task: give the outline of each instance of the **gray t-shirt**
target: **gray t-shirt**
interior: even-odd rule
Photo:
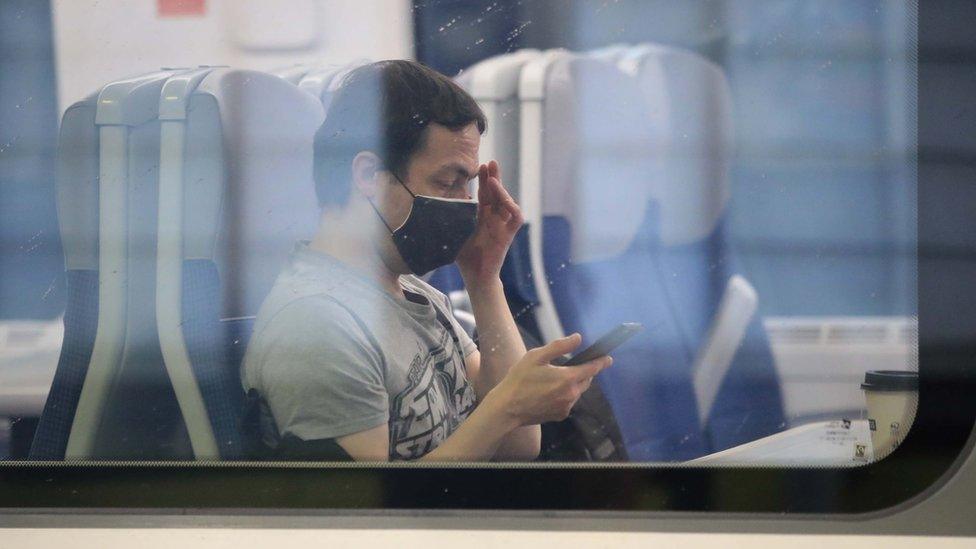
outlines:
[[[476,350],[473,342],[455,320],[445,295],[415,276],[399,277],[407,299],[392,295],[331,256],[309,249],[306,243],[299,243],[259,312],[241,373],[245,391],[255,387],[267,403],[262,406],[262,434],[266,443],[276,445],[288,432],[303,440],[333,439],[389,423],[391,460],[416,459],[438,447],[474,409],[477,398],[467,377],[463,358]]]

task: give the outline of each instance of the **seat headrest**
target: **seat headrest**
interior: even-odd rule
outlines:
[[[589,56],[598,59],[615,63],[628,54],[633,48],[632,46],[625,44],[614,44],[591,50],[586,54]]]
[[[485,114],[487,127],[481,141],[479,162],[486,162],[494,158],[500,163],[501,179],[506,188],[517,201],[521,200],[518,175],[520,116],[518,105],[518,93],[521,70],[525,64],[541,54],[538,50],[524,49],[486,59],[476,64],[455,77],[455,81],[475,99]]]
[[[323,65],[309,70],[299,81],[297,86],[311,95],[321,100],[322,94],[326,90],[334,75],[341,69],[342,65],[333,64],[329,65]]]
[[[564,216],[572,225],[571,259],[576,262],[593,261],[617,256],[629,247],[642,224],[655,181],[660,175],[660,162],[653,152],[660,143],[652,130],[651,119],[636,82],[609,61],[567,53],[554,57],[549,66],[545,78],[542,155],[543,216]]]
[[[283,67],[269,71],[274,75],[297,86],[299,83],[311,69],[307,64],[294,64],[286,67]]]
[[[343,83],[348,74],[355,69],[364,65],[370,64],[372,61],[366,58],[360,58],[348,63],[331,69],[326,73],[328,81],[323,87],[319,96],[325,112],[327,113],[333,97],[336,92]]]
[[[455,77],[455,81],[478,101],[503,101],[512,98],[517,95],[519,75],[519,69],[528,61],[540,55],[541,51],[534,49],[522,49],[517,51],[503,54],[483,60],[463,71]]]
[[[56,178],[57,207],[59,228],[67,270],[98,270],[99,199],[98,130],[95,124],[95,108],[98,94],[94,93],[69,107],[63,115],[59,133]]]
[[[667,175],[655,189],[653,198],[660,203],[661,220],[660,237],[665,246],[688,244],[702,240],[712,233],[723,214],[730,196],[729,169],[731,161],[733,139],[732,106],[730,87],[722,69],[698,54],[689,51],[657,45],[644,45],[621,61],[621,67],[635,76],[655,124],[664,124],[660,129],[667,138]]]
[[[202,81],[191,99],[191,113],[188,118],[185,199],[185,253],[187,259],[214,258],[222,280],[223,317],[249,316],[256,313],[297,240],[311,237],[316,230],[319,214],[312,176],[312,145],[314,134],[323,120],[323,107],[317,99],[282,79],[258,71],[215,69]]]

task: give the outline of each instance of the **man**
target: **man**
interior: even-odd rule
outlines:
[[[550,365],[550,361],[579,346],[578,333],[527,353],[506,303],[499,275],[508,247],[522,223],[521,212],[500,182],[497,162],[479,165],[478,149],[486,121],[475,101],[451,80],[428,68],[410,61],[384,61],[355,69],[344,80],[315,139],[315,185],[322,212],[319,230],[309,243],[300,243],[259,312],[242,373],[245,390],[256,389],[263,398],[262,431],[267,445],[292,448],[292,455],[318,459],[471,461],[535,459],[540,451],[540,423],[563,419],[596,374],[611,364],[608,356],[573,368]],[[417,277],[456,260],[468,291],[479,331],[480,352],[454,319],[445,296]],[[469,198],[470,182],[478,177],[477,203]]]

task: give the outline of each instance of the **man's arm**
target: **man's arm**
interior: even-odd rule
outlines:
[[[505,377],[508,371],[525,353],[525,347],[508,307],[500,277],[501,268],[510,245],[523,222],[521,210],[501,183],[498,162],[492,161],[479,167],[478,210],[478,228],[462,250],[457,262],[471,300],[480,339],[480,356],[475,356],[468,360],[469,370],[478,370],[471,375],[479,398],[486,395]],[[541,443],[541,428],[537,425],[528,425],[511,432],[501,444],[497,458],[531,460],[539,455]]]
[[[480,402],[503,379],[512,365],[525,355],[526,350],[520,334],[508,307],[500,279],[494,283],[482,284],[476,287],[469,286],[469,294],[477,323],[481,350],[470,354],[465,362]],[[515,429],[504,436],[497,450],[495,458],[509,460],[532,460],[539,456],[541,443],[541,426],[530,425]]]
[[[438,447],[420,459],[426,461],[489,461],[495,454],[506,435],[519,426],[519,419],[504,411],[496,399],[488,398],[478,406],[458,428]],[[389,424],[383,424],[372,429],[339,438],[336,442],[357,461],[387,461],[389,457]]]
[[[443,443],[420,459],[427,461],[488,461],[503,449],[503,444],[509,444],[508,438],[528,425],[537,427],[539,423],[564,419],[581,394],[587,389],[593,377],[611,364],[609,357],[603,357],[579,366],[564,368],[548,364],[555,358],[571,351],[579,345],[581,338],[575,334],[528,352],[509,369],[507,375],[486,395],[479,405]],[[337,442],[350,456],[359,461],[387,461],[389,454],[389,428],[387,423],[374,428],[338,438]]]

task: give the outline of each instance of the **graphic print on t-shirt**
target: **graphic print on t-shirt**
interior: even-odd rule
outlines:
[[[420,349],[410,366],[407,378],[408,385],[392,399],[390,411],[390,457],[395,460],[416,459],[434,449],[455,430],[460,423],[468,416],[475,406],[475,395],[462,367],[460,352],[450,340],[445,332],[440,343],[432,348]],[[452,351],[447,351],[449,345]]]

